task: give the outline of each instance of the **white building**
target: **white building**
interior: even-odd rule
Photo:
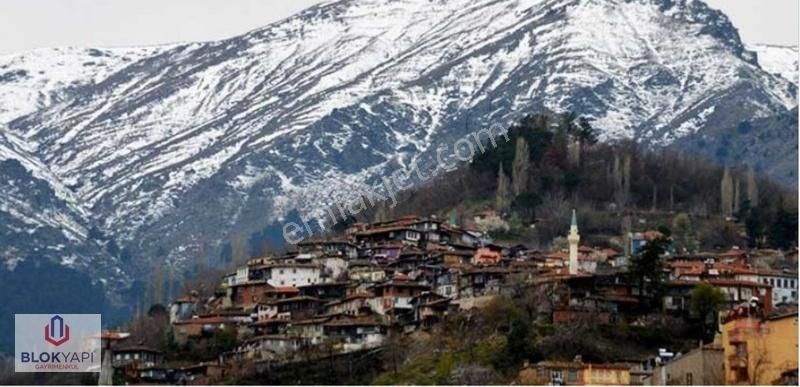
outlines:
[[[277,287],[291,286],[294,287],[321,283],[322,266],[311,264],[283,263],[275,263],[267,266],[264,271],[264,278],[269,285]]]
[[[243,266],[236,269],[236,273],[233,279],[233,283],[229,285],[237,285],[245,283],[249,281],[249,267],[247,266]]]
[[[757,270],[757,282],[770,285],[772,286],[772,295],[773,305],[784,304],[798,304],[798,274],[786,271],[768,270]]]

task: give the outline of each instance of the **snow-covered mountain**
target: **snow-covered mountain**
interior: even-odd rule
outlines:
[[[783,114],[797,105],[797,85],[762,68],[753,51],[746,50],[728,17],[696,0],[342,0],[315,6],[283,21],[228,40],[116,52],[101,50],[104,66],[65,66],[76,75],[56,81],[71,87],[46,91],[44,100],[32,100],[36,86],[22,86],[23,94],[13,94],[20,74],[38,74],[25,65],[60,61],[61,54],[29,61],[9,56],[0,59],[0,101],[13,107],[4,112],[14,142],[55,193],[63,192],[65,219],[76,216],[75,223],[98,229],[141,257],[125,267],[133,273],[143,271],[153,256],[181,264],[200,255],[218,256],[223,242],[233,235],[247,236],[298,209],[303,215],[339,198],[353,195],[353,184],[373,182],[399,168],[415,164],[431,166],[440,147],[452,144],[471,129],[510,122],[525,112],[570,110],[593,117],[604,141],[632,138],[649,146],[668,146],[752,120]],[[45,74],[26,85],[53,84]],[[68,63],[81,63],[87,51],[78,51]]]
[[[143,47],[141,48],[99,49],[65,48],[40,49],[20,54],[12,54],[0,55],[0,124],[7,123],[17,118],[70,98],[70,90],[84,85],[98,83],[105,77],[119,70],[126,65],[158,52],[163,47]]]
[[[0,270],[15,271],[20,263],[40,265],[42,260],[73,270],[89,274],[102,286],[111,289],[121,289],[131,284],[131,278],[126,275],[119,259],[108,251],[108,241],[91,235],[90,215],[71,191],[59,183],[59,178],[51,173],[48,167],[24,150],[20,140],[7,131],[0,131],[0,219]]]
[[[778,74],[797,85],[800,81],[799,76],[798,60],[800,56],[800,52],[797,46],[785,46],[777,45],[760,44],[747,47],[749,49],[756,52],[758,57],[758,62],[763,69],[774,74]]]

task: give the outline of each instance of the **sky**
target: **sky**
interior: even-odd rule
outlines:
[[[0,54],[44,47],[76,46],[83,47],[115,47],[163,44],[177,42],[218,40],[234,36],[284,18],[321,0],[0,0]],[[800,0],[706,0],[712,7],[724,10],[739,29],[745,43],[763,43],[787,45],[797,45],[800,32]]]

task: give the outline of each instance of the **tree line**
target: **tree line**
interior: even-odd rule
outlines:
[[[406,214],[428,215],[436,214],[461,221],[469,216],[463,203],[482,203],[525,225],[536,223],[547,240],[563,232],[563,223],[571,207],[596,218],[587,220],[598,233],[619,234],[625,230],[631,214],[668,214],[669,218],[662,222],[666,228],[678,227],[682,233],[689,233],[708,242],[708,247],[747,243],[750,247],[787,249],[797,245],[797,222],[796,189],[774,182],[745,166],[721,166],[673,149],[646,149],[631,140],[608,143],[600,142],[590,120],[572,113],[557,114],[528,114],[508,128],[508,141],[499,140],[496,147],[488,147],[467,165],[437,178],[425,185],[403,193],[396,207],[380,206],[365,213],[364,220],[379,220]],[[746,240],[737,236],[735,224],[742,224],[746,231]],[[687,247],[700,247],[689,235],[677,235],[685,238]]]

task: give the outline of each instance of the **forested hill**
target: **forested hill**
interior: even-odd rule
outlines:
[[[631,142],[597,143],[591,121],[571,113],[559,115],[534,114],[526,116],[509,128],[507,142],[502,136],[497,138],[497,148],[489,146],[470,163],[421,187],[402,194],[395,208],[386,204],[364,214],[365,220],[379,220],[408,214],[427,215],[434,214],[463,224],[474,214],[484,210],[498,210],[509,225],[494,231],[500,238],[548,247],[554,238],[565,233],[570,210],[576,207],[581,217],[582,233],[602,244],[626,231],[688,226],[685,248],[692,249],[738,246],[789,248],[797,244],[797,223],[796,188],[783,185],[745,167],[737,168],[723,167],[674,149],[646,150]],[[680,221],[675,220],[688,218],[690,224]]]

